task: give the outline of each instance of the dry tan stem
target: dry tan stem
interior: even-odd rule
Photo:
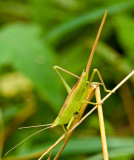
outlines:
[[[92,60],[96,47],[101,33],[103,27],[107,14],[108,11],[106,10],[104,15],[99,29],[94,43],[91,53],[89,59],[86,70],[87,75],[89,72]]]
[[[112,91],[112,92],[108,93],[102,100],[101,102],[103,103],[104,101],[110,97],[112,93],[113,91],[113,93],[124,83],[134,74],[134,69],[130,74],[119,83]],[[67,134],[68,135],[80,124],[94,111],[97,109],[97,105],[92,109],[82,118],[81,117],[81,121],[80,119],[79,122],[74,125],[69,131]],[[54,145],[53,145],[44,153],[42,155],[38,160],[40,160],[50,151],[56,146],[65,138],[66,134],[63,134],[55,143]]]
[[[66,134],[63,134],[50,148],[44,153],[42,155],[38,160],[40,160],[48,153],[54,148],[65,138]]]
[[[97,105],[98,113],[100,128],[101,138],[102,144],[103,154],[104,160],[109,160],[108,155],[107,143],[106,138],[105,129],[104,122],[103,113],[101,101],[100,88],[99,86],[98,86],[95,91],[96,102],[100,104]]]

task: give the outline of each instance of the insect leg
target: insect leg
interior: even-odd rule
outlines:
[[[102,78],[100,73],[98,69],[94,69],[90,79],[89,81],[89,85],[91,83],[95,75],[96,72],[101,82],[105,92],[108,92],[113,93],[113,91],[107,89]]]
[[[84,100],[82,102],[94,105],[103,104],[101,103],[97,103]]]
[[[63,123],[62,127],[65,133],[67,133],[66,129]]]
[[[76,115],[74,114],[71,119],[67,126],[67,130],[69,130],[70,127],[74,121],[74,120],[76,117]]]
[[[50,159],[51,157],[52,152],[51,150],[49,156],[47,160],[52,160]]]
[[[73,76],[79,79],[80,77],[64,69],[58,66],[57,66],[52,67],[56,70],[58,70],[58,69]]]
[[[68,93],[69,94],[71,90],[71,89],[64,79],[63,78],[59,72],[58,69],[63,70],[65,70],[57,66],[54,66],[53,68],[59,76],[63,83]]]

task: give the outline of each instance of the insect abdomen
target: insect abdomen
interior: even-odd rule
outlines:
[[[82,104],[82,100],[84,100],[85,96],[85,91],[87,82],[86,78],[86,74],[87,73],[83,72],[80,78],[77,83],[73,88],[71,92],[68,96],[58,116],[55,120],[53,124],[54,125],[60,125],[69,123],[70,120],[74,113],[79,112],[80,108]]]

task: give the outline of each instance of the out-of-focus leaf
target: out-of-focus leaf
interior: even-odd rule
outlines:
[[[34,25],[14,24],[15,25],[10,25],[1,30],[0,35],[0,52],[1,50],[0,59],[0,63],[1,65],[6,63],[11,64],[18,70],[24,74],[30,79],[31,79],[34,84],[38,89],[42,95],[48,101],[52,104],[54,112],[58,109],[54,106],[58,106],[60,103],[61,105],[62,96],[59,87],[60,83],[58,83],[56,75],[53,70],[52,67],[55,63],[54,58],[55,57],[53,53],[49,47],[45,44],[43,44],[42,40],[39,38],[40,34],[40,29],[39,27]]]
[[[134,146],[130,146],[132,147],[127,147],[121,148],[123,147],[119,148],[113,149],[110,151],[109,152],[109,158],[116,158],[121,159],[125,156],[129,156],[134,155]],[[93,156],[89,158],[84,159],[86,160],[103,160],[103,154],[99,154],[94,156]]]
[[[23,75],[17,72],[13,72],[15,73],[6,74],[0,77],[0,92],[3,96],[8,97],[13,97],[20,92],[26,92],[32,90],[32,86],[30,81]]]
[[[102,148],[101,141],[100,137],[91,137],[89,138],[80,138],[70,139],[70,142],[69,140],[68,144],[61,155],[61,156],[70,155],[75,155],[91,153],[102,152]],[[107,139],[108,145],[109,150],[117,150],[119,148],[123,150],[124,149],[130,148],[134,148],[134,138],[120,138],[114,137],[110,138],[110,137]],[[46,144],[43,146],[39,146],[41,147],[35,148],[33,146],[32,150],[27,151],[27,155],[19,157],[19,154],[17,157],[2,158],[4,159],[2,160],[13,160],[13,158],[15,159],[14,160],[28,159],[37,157],[43,153],[44,153],[46,149],[43,149],[49,147],[50,145]],[[61,146],[60,144],[57,148],[56,147],[52,153],[52,155],[55,155],[59,150]]]
[[[19,111],[20,107],[19,109],[20,106],[16,105],[12,106],[9,106],[6,108],[2,110],[3,119],[5,124],[9,121],[11,121],[14,116],[15,118],[15,116]]]
[[[93,128],[96,130],[94,131],[99,131],[100,133],[100,129],[98,115],[91,115],[91,117],[87,120],[88,122],[88,128]],[[110,135],[114,135],[114,131],[115,132],[113,127],[111,123],[107,120],[105,118],[105,130],[108,136],[110,133]]]
[[[93,153],[102,151],[102,148],[101,141],[100,137],[92,137],[88,138],[74,139],[73,139],[68,142],[68,147],[67,145],[65,151],[63,151],[63,154],[68,154],[68,152],[71,154],[79,154],[81,152],[89,153]],[[132,138],[126,138],[108,137],[107,139],[108,147],[109,151],[111,149],[117,148],[134,147],[134,143],[133,145],[134,139]]]
[[[50,2],[52,1],[37,0],[30,0],[31,6],[31,14],[34,20],[35,20],[41,24],[45,27],[49,26],[50,20],[53,16],[53,14],[52,14],[54,9],[53,5],[54,4]]]
[[[86,25],[87,24],[94,22],[101,18],[102,18],[103,15],[106,9],[108,9],[108,13],[109,15],[115,13],[119,12],[125,9],[127,9],[134,6],[134,1],[132,0],[128,1],[125,1],[120,3],[105,7],[103,7],[96,9],[93,11],[91,11],[74,19],[70,21],[60,25],[61,26],[56,27],[45,35],[45,40],[48,40],[46,41],[57,43],[60,38],[64,36],[66,35],[64,34],[68,34],[73,31],[81,27]]]
[[[7,20],[10,16],[11,18],[11,16],[15,18],[13,19],[17,19],[16,20],[21,18],[22,19],[28,19],[28,8],[26,4],[24,3],[19,2],[21,1],[0,1],[0,13],[3,18],[4,16],[4,18],[0,20]],[[11,20],[10,18],[9,22]]]
[[[129,58],[130,62],[131,60],[134,65],[134,47],[133,43],[134,35],[134,22],[133,18],[129,17],[125,15],[121,15],[117,17],[114,20],[114,26],[115,26],[118,37],[119,42],[122,47],[123,45],[123,48],[125,52],[125,53]]]
[[[63,50],[59,60],[60,66],[63,66],[70,71],[76,74],[81,74],[82,70],[85,69],[90,53],[90,50],[87,48],[86,48],[84,43],[80,41],[76,42],[78,43],[73,44],[69,47],[65,48],[65,50]]]

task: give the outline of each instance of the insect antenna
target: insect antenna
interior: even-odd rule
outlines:
[[[51,126],[53,124],[44,124],[46,125],[41,125],[31,126],[21,127],[17,129],[22,129],[33,128],[40,127]]]
[[[52,124],[51,126],[44,128],[34,133],[23,140],[12,148],[4,155],[6,155],[16,148],[17,147],[28,139],[37,134],[47,129],[52,127]]]
[[[86,69],[86,72],[87,78],[88,80],[88,75],[90,68],[92,60],[96,46],[98,42],[102,29],[107,15],[107,10],[106,10],[103,18],[99,29],[94,43],[90,56],[88,62]]]

